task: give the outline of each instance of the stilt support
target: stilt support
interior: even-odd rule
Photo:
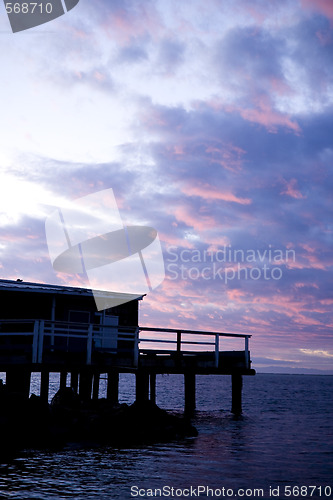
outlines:
[[[89,401],[91,400],[92,382],[92,373],[86,371],[80,373],[79,390],[79,395],[81,400],[85,402]]]
[[[62,371],[61,373],[60,371],[60,389],[64,389],[66,388],[67,378],[67,373],[66,371]]]
[[[98,400],[99,392],[100,374],[101,373],[94,373],[93,384],[93,400]]]
[[[149,397],[149,374],[144,372],[137,372],[136,375],[136,401],[139,402],[148,401]]]
[[[184,376],[185,388],[185,413],[187,414],[191,414],[195,411],[196,403],[196,396],[195,391],[196,393],[195,382],[195,373],[191,372],[187,373],[186,372]]]
[[[41,374],[40,393],[40,397],[42,401],[47,403],[48,402],[49,388],[49,372],[42,369]]]
[[[16,368],[13,370],[8,370],[6,373],[6,386],[8,391],[12,393],[16,393],[20,397],[25,399],[29,399],[30,390],[30,386],[31,372],[28,370],[24,370]]]
[[[242,385],[243,383],[241,374],[232,374],[231,378],[232,380],[232,407],[231,411],[236,415],[240,415],[242,412]]]
[[[74,371],[72,371],[71,374],[71,387],[73,391],[77,394],[78,392],[78,372]]]
[[[107,389],[107,399],[113,404],[117,404],[119,400],[119,373],[117,372],[109,372],[108,374]]]
[[[150,401],[152,401],[155,405],[156,401],[156,375],[155,373],[151,373],[150,376]]]

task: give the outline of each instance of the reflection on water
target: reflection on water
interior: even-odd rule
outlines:
[[[332,477],[332,425],[331,421],[333,377],[325,376],[298,376],[259,375],[246,379],[244,385],[244,417],[236,419],[229,413],[231,394],[229,377],[198,377],[197,412],[194,422],[199,431],[199,436],[171,443],[122,449],[104,448],[82,448],[73,445],[59,452],[35,451],[25,452],[11,462],[1,466],[0,497],[8,499],[97,499],[130,498],[130,487],[137,484],[141,488],[161,488],[165,485],[184,488],[189,486],[208,485],[212,488],[264,488],[268,495],[269,486],[314,484],[328,485]],[[183,402],[182,378],[176,376],[158,378],[158,404],[163,407],[181,410]],[[125,397],[129,403],[134,395],[134,387],[124,379]]]

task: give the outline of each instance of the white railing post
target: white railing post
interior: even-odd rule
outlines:
[[[38,357],[38,343],[39,325],[39,321],[37,320],[35,320],[34,325],[33,341],[32,348],[32,363],[37,363]]]
[[[41,320],[39,323],[39,330],[38,349],[38,363],[42,363],[43,353],[44,332],[44,320]]]
[[[133,365],[136,369],[138,367],[139,357],[139,328],[136,328],[134,337],[134,341],[133,360]]]
[[[245,340],[245,364],[247,370],[249,367],[249,339],[246,335]]]
[[[89,365],[91,364],[92,354],[92,350],[93,332],[93,324],[90,323],[88,328],[87,347],[87,359],[86,364]]]
[[[219,336],[217,333],[215,336],[215,367],[218,368],[219,364]]]

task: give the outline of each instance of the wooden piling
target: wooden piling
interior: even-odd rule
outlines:
[[[64,389],[66,388],[67,380],[67,372],[65,371],[61,371],[60,374],[60,390]]]
[[[195,391],[196,393],[195,382],[195,373],[193,372],[188,372],[184,374],[185,392],[185,413],[187,414],[191,414],[195,411],[196,403],[196,396]]]
[[[145,372],[141,372],[139,370],[136,374],[136,401],[139,402],[148,401],[149,399],[149,374]]]
[[[243,383],[242,379],[242,375],[237,373],[233,373],[231,377],[232,383],[232,407],[231,411],[236,415],[240,415],[242,412],[242,387]]]
[[[40,397],[42,401],[47,402],[48,402],[49,388],[49,372],[46,370],[42,370],[41,373],[40,392]]]
[[[6,385],[8,392],[15,393],[18,397],[22,398],[27,399],[29,398],[30,390],[30,386],[31,374],[30,370],[16,368],[13,370],[8,370],[6,373]]]
[[[107,382],[107,399],[113,404],[117,404],[119,400],[119,373],[114,371],[110,371],[112,372],[108,372],[107,377],[108,377]]]
[[[92,396],[93,400],[98,400],[99,392],[100,374],[100,373],[96,372],[98,373],[94,373],[93,380],[93,394]]]
[[[76,371],[71,371],[71,387],[73,391],[77,394],[78,392],[78,372]]]
[[[81,400],[85,402],[87,402],[91,400],[92,385],[92,373],[89,371],[81,371],[80,373],[79,386],[79,395]]]
[[[154,403],[155,405],[156,401],[156,374],[154,373],[150,373],[150,401]]]

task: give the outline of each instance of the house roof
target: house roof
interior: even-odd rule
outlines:
[[[0,290],[42,293],[47,293],[60,295],[83,296],[92,297],[93,293],[91,289],[76,287],[39,283],[27,282],[20,280],[15,280],[17,281],[0,279]],[[100,290],[94,290],[94,295],[95,297],[115,299],[128,299],[125,301],[136,300],[142,300],[145,294],[138,296],[138,295],[115,292],[112,292]]]

